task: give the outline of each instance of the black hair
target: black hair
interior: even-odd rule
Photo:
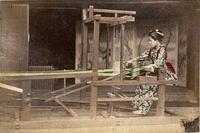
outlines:
[[[164,37],[164,33],[158,29],[153,29],[155,30],[149,31],[149,34],[147,34],[155,40],[158,40],[159,42],[163,42],[162,41]]]

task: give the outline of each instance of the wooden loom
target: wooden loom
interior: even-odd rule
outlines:
[[[105,102],[124,101],[141,100],[145,100],[145,98],[126,98],[128,97],[122,98],[99,98],[97,97],[97,93],[98,87],[103,86],[122,86],[133,85],[152,84],[157,84],[161,87],[159,87],[158,98],[148,98],[148,100],[158,100],[157,107],[157,116],[164,115],[165,99],[165,84],[167,84],[170,82],[165,81],[165,76],[165,71],[159,72],[158,80],[153,82],[148,80],[144,81],[129,81],[123,80],[123,61],[125,37],[125,23],[132,22],[136,21],[134,20],[136,19],[132,16],[136,14],[136,12],[134,11],[128,11],[114,10],[100,9],[96,9],[95,10],[93,6],[90,6],[88,10],[84,10],[83,13],[83,49],[87,49],[87,38],[88,32],[87,27],[90,22],[91,24],[92,22],[94,31],[93,31],[92,58],[92,67],[93,73],[91,86],[91,90],[90,111],[90,115],[91,119],[96,117],[97,107],[97,102]],[[99,56],[99,41],[100,25],[102,24],[107,24],[111,26],[120,25],[121,29],[120,53],[120,80],[106,81],[100,81],[98,80],[97,71],[99,68],[98,62]],[[87,57],[87,50],[83,51],[83,67],[87,68],[86,67]],[[100,15],[104,13],[114,14],[113,15],[113,17],[104,17]],[[126,16],[123,16],[119,17],[119,14],[122,14]],[[169,83],[173,84],[172,82]]]
[[[24,74],[16,76],[17,75],[6,75],[0,74],[0,80],[3,81],[13,80],[16,81],[23,81],[37,79],[46,79],[67,78],[88,77],[92,77],[91,84],[88,84],[84,82],[69,87],[63,88],[59,91],[66,91],[64,90],[74,89],[58,95],[53,96],[46,100],[47,101],[55,100],[59,104],[68,112],[73,116],[78,116],[75,112],[69,108],[65,106],[59,98],[63,97],[75,92],[80,91],[91,86],[90,112],[90,117],[95,119],[97,110],[97,102],[110,102],[121,101],[144,100],[158,100],[157,107],[157,116],[164,115],[165,99],[165,84],[174,84],[174,82],[164,81],[164,73],[160,71],[159,76],[157,81],[153,81],[145,80],[141,81],[133,80],[134,81],[128,80],[123,80],[123,59],[124,43],[125,23],[134,22],[136,18],[132,17],[137,13],[134,11],[110,10],[104,9],[94,9],[94,7],[90,5],[89,9],[84,9],[83,12],[83,51],[82,62],[83,70],[86,70],[87,58],[87,45],[88,25],[92,23],[94,28],[93,37],[94,41],[92,47],[93,51],[92,56],[92,70],[88,73],[84,73],[67,71],[51,72],[54,74],[46,73],[40,73],[39,75],[29,74],[28,75]],[[99,33],[101,24],[108,24],[109,26],[113,26],[120,25],[121,29],[120,56],[120,80],[113,80],[109,81],[105,80],[101,81],[98,78],[98,71],[99,67],[98,63],[99,53]],[[158,93],[158,97],[148,98],[135,98],[131,97],[109,98],[98,98],[97,93],[98,87],[103,86],[118,86],[137,85],[141,85],[144,84],[156,84],[160,85],[159,91]],[[25,112],[30,113],[30,101],[25,105],[26,107]],[[104,17],[99,14],[106,13],[113,14],[113,17]],[[30,91],[24,91],[24,101],[28,97],[27,95]],[[119,14],[123,14],[125,16],[119,16]],[[108,77],[112,75],[107,74]],[[58,91],[52,93],[56,94]],[[83,83],[85,85],[79,85]],[[105,74],[101,76],[106,76]]]

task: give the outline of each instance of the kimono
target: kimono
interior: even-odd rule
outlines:
[[[137,56],[137,60],[141,60],[149,57],[151,64],[155,64],[156,68],[164,68],[166,71],[165,80],[177,80],[177,77],[174,69],[171,63],[167,62],[167,56],[166,49],[165,47],[161,45],[161,46],[149,49],[145,51],[138,57]],[[135,97],[141,98],[146,97],[154,97],[157,95],[158,87],[160,86],[156,85],[141,85],[137,87],[135,91]],[[133,103],[134,107],[138,110],[142,112],[140,113],[146,114],[149,110],[153,102],[152,100],[139,100],[137,101],[133,101]]]

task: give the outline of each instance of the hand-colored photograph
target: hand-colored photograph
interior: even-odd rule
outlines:
[[[200,77],[200,52],[200,0],[0,0],[0,133],[200,133],[199,124],[200,110]]]

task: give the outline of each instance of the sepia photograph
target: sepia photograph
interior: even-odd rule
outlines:
[[[0,133],[200,133],[199,125],[200,107],[200,78],[200,59],[200,0],[0,0]]]

